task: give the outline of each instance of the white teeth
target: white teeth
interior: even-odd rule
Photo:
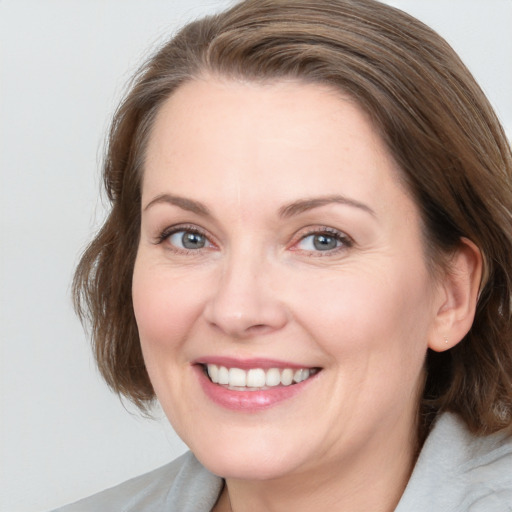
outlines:
[[[293,379],[296,383],[302,382],[302,381],[307,379],[310,375],[310,371],[307,369],[300,369],[296,371],[295,371]]]
[[[249,389],[274,387],[279,385],[286,386],[304,381],[317,371],[314,369],[304,369],[294,370],[290,368],[271,368],[266,371],[260,368],[254,368],[247,371],[239,368],[227,368],[223,366],[218,366],[214,364],[209,364],[205,367],[212,382],[235,388],[251,388]]]
[[[266,376],[266,383],[265,381],[266,386],[271,387],[272,387],[276,386],[280,384],[280,370],[276,368],[272,368],[267,371]]]
[[[228,385],[229,383],[229,372],[227,368],[223,367],[219,367],[218,379],[218,383],[222,385]]]
[[[294,373],[292,369],[284,369],[281,374],[281,376],[280,380],[282,385],[286,386],[290,385],[293,381],[293,379]]]
[[[256,368],[258,369],[250,369],[247,373],[246,385],[249,387],[265,387],[266,378],[265,371],[262,369]]]
[[[241,387],[245,387],[246,385],[246,372],[243,370],[236,368],[230,368],[229,371],[229,384],[230,386]]]
[[[219,369],[216,365],[212,364],[208,364],[210,365],[207,365],[208,374],[213,383],[218,383],[219,381]]]

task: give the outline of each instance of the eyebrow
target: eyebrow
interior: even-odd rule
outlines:
[[[182,209],[186,210],[201,216],[207,217],[211,217],[211,214],[208,208],[200,202],[186,198],[169,194],[161,194],[152,199],[144,208],[144,211],[146,211],[155,204],[159,204],[163,203],[177,206]]]
[[[339,195],[334,195],[330,196],[321,196],[323,197],[301,199],[293,202],[280,208],[279,213],[280,217],[284,218],[288,218],[312,209],[335,203],[350,206],[364,211],[375,217],[376,215],[374,211],[367,205],[358,201]]]
[[[334,203],[350,206],[366,212],[375,217],[375,212],[367,205],[358,201],[339,195],[332,195],[313,198],[300,199],[282,207],[278,210],[280,218],[288,218],[319,207]],[[152,199],[144,208],[144,212],[154,205],[163,203],[173,205],[201,216],[208,217],[212,217],[210,210],[202,203],[194,200],[179,196],[168,194],[161,194]]]

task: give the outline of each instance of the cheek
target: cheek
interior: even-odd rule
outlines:
[[[417,401],[422,379],[422,370],[427,349],[427,343],[431,319],[430,297],[428,280],[410,274],[401,278],[398,273],[390,279],[391,270],[383,277],[367,274],[344,276],[342,284],[332,280],[310,290],[309,299],[300,305],[303,321],[302,325],[329,356],[335,375],[332,390],[333,396],[342,397],[340,402],[352,412],[349,421],[361,430],[361,425],[374,426],[385,420],[390,425],[407,410],[411,410]],[[336,405],[331,408],[337,413]]]
[[[186,335],[194,321],[200,313],[201,307],[200,297],[197,292],[197,287],[179,277],[166,275],[161,269],[145,265],[141,262],[135,266],[132,287],[133,305],[143,352],[146,360],[159,357],[162,353],[177,351],[184,341]]]
[[[315,279],[315,286],[303,286],[291,293],[295,297],[296,311],[295,317],[316,340],[323,345],[324,350],[336,359],[342,361],[346,358],[367,353],[368,358],[378,354],[382,361],[392,359],[422,359],[426,348],[431,319],[431,305],[428,276],[424,273],[408,274],[401,269],[389,269],[385,272],[373,273],[366,270],[340,274],[339,279],[332,275],[328,276],[321,280]]]
[[[132,288],[133,304],[144,361],[154,390],[159,401],[177,432],[184,432],[179,421],[187,416],[188,402],[183,400],[187,393],[186,385],[190,370],[187,339],[189,339],[201,310],[201,297],[198,293],[198,284],[177,275],[164,265],[158,264],[154,265],[141,257],[136,263],[134,270]]]

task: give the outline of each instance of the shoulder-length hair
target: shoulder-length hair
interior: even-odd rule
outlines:
[[[443,268],[445,256],[458,247],[463,236],[476,244],[484,256],[485,272],[473,326],[463,341],[444,353],[428,352],[425,365],[427,375],[421,410],[431,417],[443,409],[458,413],[472,431],[481,434],[512,427],[512,335],[511,308],[512,237],[512,155],[504,132],[486,97],[452,48],[438,34],[404,12],[371,0],[245,0],[224,12],[186,25],[142,66],[113,118],[103,169],[104,186],[112,207],[102,228],[83,254],[74,278],[75,307],[83,320],[90,320],[97,364],[108,385],[144,410],[154,398],[154,392],[144,365],[131,298],[132,274],[139,240],[141,188],[146,144],[159,106],[183,83],[208,74],[255,81],[291,79],[328,85],[351,97],[367,112],[401,170],[403,178],[422,215],[427,260],[433,272]]]

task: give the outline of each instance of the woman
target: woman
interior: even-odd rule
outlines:
[[[157,397],[173,426],[192,451],[169,465],[61,510],[177,510],[181,511],[316,510],[359,511],[512,510],[512,346],[511,341],[512,155],[496,116],[464,65],[441,38],[412,17],[372,0],[248,0],[219,15],[189,24],[142,67],[113,121],[104,171],[105,186],[112,204],[110,215],[82,258],[75,277],[76,306],[82,317],[91,316],[97,364],[110,387],[146,410]]]

